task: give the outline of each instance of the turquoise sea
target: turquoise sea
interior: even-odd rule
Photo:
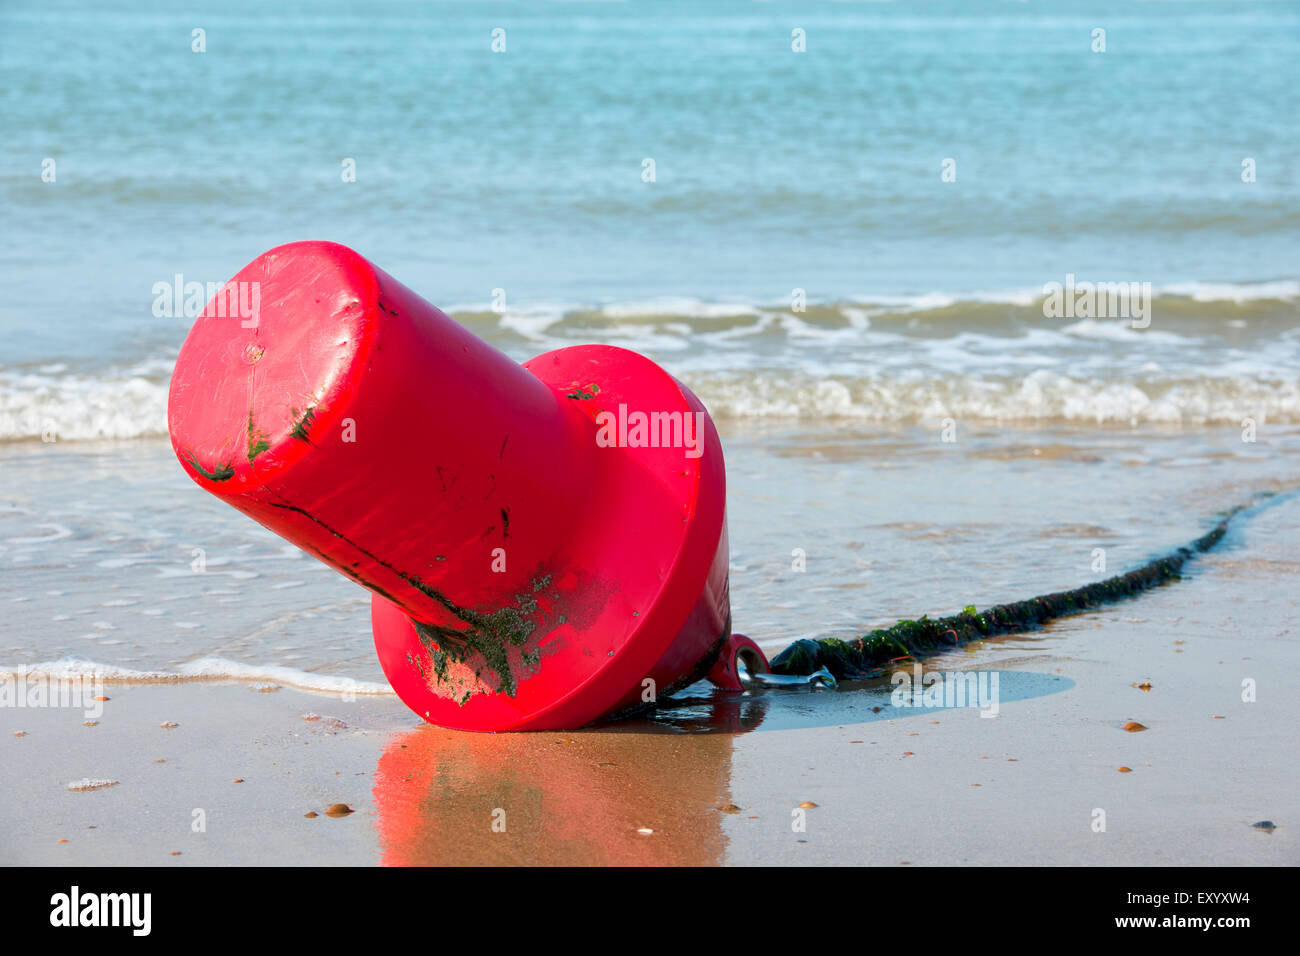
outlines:
[[[323,237],[350,245],[520,359],[566,341],[613,341],[667,362],[720,416],[917,420],[925,409],[994,420],[1215,422],[1238,419],[1247,405],[1277,422],[1300,420],[1300,5],[1281,2],[485,2],[114,2],[7,0],[0,8],[0,440],[35,440],[52,426],[66,439],[162,434],[167,376],[190,317],[153,314],[157,282],[222,282],[263,251],[285,241]],[[1045,319],[1040,303],[1044,285],[1067,279],[1152,283],[1153,323],[1142,335],[1120,322]]]

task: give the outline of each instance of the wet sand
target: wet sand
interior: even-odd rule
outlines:
[[[1300,621],[1290,545],[1300,527],[1300,499],[1266,509],[1237,531],[1230,547],[1202,558],[1188,579],[1126,604],[1062,621],[1042,632],[965,647],[929,664],[951,670],[996,668],[1001,682],[997,717],[981,717],[978,708],[895,708],[887,682],[844,685],[836,692],[768,691],[733,698],[708,694],[650,720],[573,733],[478,736],[419,726],[393,697],[358,697],[354,702],[284,687],[268,694],[242,682],[172,685],[110,684],[98,726],[86,727],[80,710],[0,708],[0,757],[6,766],[0,844],[8,864],[499,864],[503,863],[992,865],[1011,864],[1295,864],[1300,858],[1294,834],[1297,811],[1294,731],[1300,705],[1283,678],[1300,664]],[[84,777],[119,780],[107,789],[71,793],[67,784]],[[1242,681],[1256,681],[1256,702],[1242,701]],[[336,802],[357,811],[341,818],[323,815]],[[1136,734],[1120,728],[1130,720],[1149,728]]]

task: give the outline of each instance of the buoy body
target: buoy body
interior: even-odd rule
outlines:
[[[658,697],[725,667],[718,656],[731,647],[724,465],[717,432],[699,399],[664,370],[635,352],[598,344],[559,349],[518,365],[350,249],[328,242],[300,242],[267,251],[233,278],[196,321],[180,352],[169,393],[169,430],[177,458],[200,486],[372,591],[372,626],[381,665],[395,691],[417,714],[438,725],[471,730],[569,729],[651,705]],[[256,315],[223,304],[257,302]]]

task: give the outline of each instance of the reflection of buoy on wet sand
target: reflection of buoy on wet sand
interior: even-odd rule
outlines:
[[[422,727],[393,737],[384,749],[373,778],[373,797],[384,865],[714,865],[723,862],[727,845],[722,808],[736,798],[730,790],[734,737],[728,733],[624,732],[617,727],[575,735],[548,734],[472,737],[433,727]]]
[[[767,666],[753,642],[730,634],[724,466],[717,432],[698,398],[661,368],[634,352],[603,345],[569,346],[518,365],[354,252],[335,243],[301,242],[275,248],[248,265],[210,301],[181,348],[169,392],[169,429],[176,454],[197,484],[372,591],[372,626],[382,667],[396,692],[416,712],[437,725],[483,731],[572,728],[640,707],[703,676],[737,690],[736,655],[753,671]]]

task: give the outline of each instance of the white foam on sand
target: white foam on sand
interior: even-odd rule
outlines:
[[[181,676],[192,678],[230,679],[263,682],[270,681],[300,689],[331,693],[349,693],[373,695],[391,695],[395,692],[386,684],[358,680],[344,676],[316,674],[278,665],[252,665],[216,657],[205,657],[180,666]]]
[[[54,661],[19,667],[0,665],[0,679],[85,680],[122,683],[176,683],[232,680],[264,683],[268,681],[302,690],[321,693],[367,695],[393,695],[394,691],[386,684],[336,675],[317,674],[277,665],[255,665],[209,656],[182,664],[176,671],[140,670],[96,662],[76,655],[69,655]]]

